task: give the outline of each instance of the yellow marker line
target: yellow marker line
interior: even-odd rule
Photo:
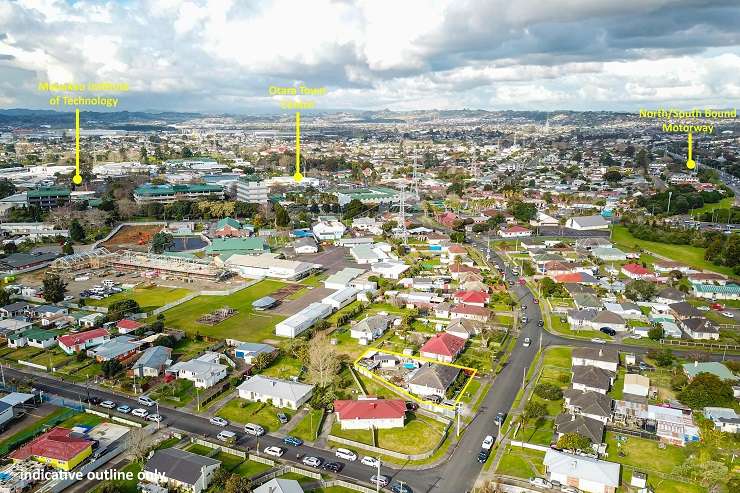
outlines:
[[[692,134],[690,131],[688,134],[688,159],[689,161],[692,160]]]
[[[692,146],[693,148],[692,141],[692,133],[688,131],[688,159],[686,163],[687,168],[690,169],[694,169],[696,166],[696,162],[693,160],[692,155]]]
[[[295,169],[294,180],[299,183],[303,178],[300,168],[300,113],[296,111],[296,143],[295,152],[296,156]]]
[[[79,108],[75,108],[75,174],[73,178],[73,183],[77,184],[81,184],[82,178],[80,172],[80,119]]]

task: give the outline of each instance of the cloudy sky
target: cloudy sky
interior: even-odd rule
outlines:
[[[0,0],[0,108],[48,108],[47,95],[37,92],[37,82],[126,81],[132,90],[122,97],[119,109],[249,113],[279,108],[267,92],[269,84],[326,86],[330,93],[316,100],[319,109],[517,109],[634,110],[642,106],[737,106],[740,99],[740,3],[736,0],[273,0],[128,0],[124,1]]]

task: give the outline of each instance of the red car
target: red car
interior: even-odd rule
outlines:
[[[525,279],[523,278],[519,278],[518,283],[521,285],[525,285],[526,283]]]
[[[715,310],[723,310],[724,308],[724,306],[723,305],[718,303],[713,303],[715,304],[711,304],[710,307]]]
[[[536,304],[540,303],[539,302],[539,300],[535,298],[534,297],[533,302]]]

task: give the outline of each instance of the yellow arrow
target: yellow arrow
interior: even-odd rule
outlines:
[[[296,157],[295,166],[294,181],[298,182],[302,181],[303,177],[301,173],[300,166],[300,113],[296,111],[296,144],[295,153]]]
[[[82,183],[82,177],[80,173],[80,123],[79,108],[75,108],[75,174],[72,180],[74,184],[78,185]]]
[[[688,159],[686,163],[687,168],[689,169],[693,169],[696,167],[696,163],[692,158],[692,134],[690,131],[688,134]]]

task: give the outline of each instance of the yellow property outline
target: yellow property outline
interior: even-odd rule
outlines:
[[[353,363],[354,368],[363,374],[382,382],[390,386],[397,392],[412,399],[417,402],[445,409],[455,410],[466,389],[477,374],[478,370],[474,368],[439,361],[434,359],[421,356],[412,356],[375,347],[372,347],[363,352]],[[371,351],[376,353],[380,353],[398,356],[398,357],[416,360],[438,364],[452,367],[472,372],[467,381],[456,397],[454,401],[456,405],[452,406],[443,404],[437,404],[430,401],[421,399],[402,388],[375,374],[367,368],[360,367],[358,363]]]

